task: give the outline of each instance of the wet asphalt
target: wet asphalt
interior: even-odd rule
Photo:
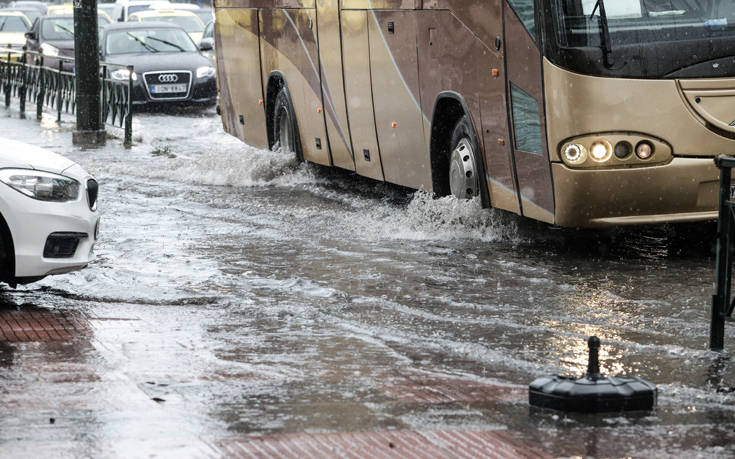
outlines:
[[[0,285],[0,457],[31,457],[46,453],[61,457],[222,456],[441,456],[543,456],[732,457],[735,453],[735,330],[729,326],[724,354],[707,351],[714,268],[713,224],[655,226],[599,231],[563,230],[478,206],[356,177],[348,173],[297,162],[287,154],[254,149],[225,134],[213,109],[135,114],[133,149],[123,149],[119,131],[112,128],[106,148],[84,151],[71,146],[72,119],[19,120],[16,111],[0,110],[0,135],[54,149],[80,163],[99,179],[102,225],[96,260],[85,270],[13,289]],[[581,375],[587,367],[586,338],[592,335],[602,338],[601,364],[604,374],[635,374],[658,385],[658,407],[650,412],[578,415],[533,409],[528,406],[528,383],[547,374]]]

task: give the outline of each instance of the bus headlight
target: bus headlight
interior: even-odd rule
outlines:
[[[642,160],[647,160],[653,155],[654,151],[654,147],[650,142],[646,141],[642,141],[637,144],[636,149],[636,155]]]
[[[574,165],[578,165],[584,163],[588,157],[586,149],[582,145],[578,144],[570,144],[565,147],[563,151],[564,159],[567,163]]]
[[[612,152],[612,148],[609,142],[605,140],[597,140],[591,144],[590,149],[590,155],[592,159],[596,161],[601,162],[607,161],[610,157]]]

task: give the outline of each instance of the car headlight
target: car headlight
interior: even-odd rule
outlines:
[[[118,69],[110,72],[110,77],[115,80],[122,81],[127,81],[131,76],[131,72],[127,69]],[[132,72],[132,80],[135,81],[137,80],[137,76],[136,72]]]
[[[78,199],[80,194],[80,183],[71,178],[52,173],[40,171],[24,169],[2,169],[0,172],[0,181],[26,196],[42,201],[63,202],[73,201]]]
[[[49,44],[45,43],[41,46],[41,51],[44,56],[55,57],[59,55],[60,50],[57,48]]]
[[[198,68],[197,67],[196,76],[198,78],[211,77],[215,75],[216,71],[214,67],[208,66],[203,66]]]

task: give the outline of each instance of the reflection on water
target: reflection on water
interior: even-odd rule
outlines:
[[[552,449],[559,455],[582,454],[617,455],[614,438],[617,434],[634,448],[671,430],[686,438],[673,451],[687,451],[692,444],[710,448],[718,437],[716,422],[733,419],[735,396],[727,391],[735,382],[735,371],[725,357],[707,351],[714,262],[711,249],[715,228],[706,224],[623,228],[598,232],[560,229],[492,210],[482,210],[476,201],[456,202],[293,161],[288,155],[256,150],[222,133],[212,112],[181,122],[162,114],[140,115],[136,132],[141,142],[124,155],[110,145],[97,152],[66,150],[99,178],[103,233],[91,268],[5,293],[11,302],[85,314],[94,331],[83,354],[101,380],[87,387],[104,395],[123,414],[97,413],[101,436],[113,439],[118,431],[149,436],[169,422],[185,433],[273,433],[348,429],[423,428],[509,428],[550,447],[566,443],[547,438],[548,431],[584,426],[596,427],[580,449]],[[606,374],[632,373],[660,385],[659,411],[636,418],[534,415],[530,422],[523,395],[530,381],[546,373],[583,374],[587,363],[587,339],[591,334],[602,338],[601,367]],[[12,369],[28,348],[13,346],[13,366],[0,368],[0,378],[25,378]],[[139,421],[121,396],[131,397],[133,409],[153,413],[149,421]],[[169,145],[174,156],[153,156],[152,149]],[[706,425],[697,441],[687,425]],[[665,442],[651,446],[654,452],[667,451]],[[735,333],[729,327],[726,341],[735,345]],[[63,139],[50,131],[50,140],[63,144]]]

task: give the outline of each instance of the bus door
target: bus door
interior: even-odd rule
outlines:
[[[332,161],[335,166],[354,171],[355,165],[345,100],[345,90],[343,74],[342,43],[340,29],[340,0],[317,0],[316,4],[317,12],[319,55],[324,116],[327,130],[327,134]]]
[[[523,216],[532,218],[550,223],[554,223],[554,197],[546,135],[541,52],[539,48],[539,35],[534,23],[535,11],[535,0],[504,0],[504,38],[506,58],[506,90],[508,97],[508,116],[510,123],[513,155]]]

